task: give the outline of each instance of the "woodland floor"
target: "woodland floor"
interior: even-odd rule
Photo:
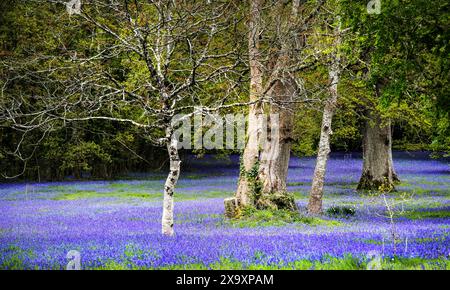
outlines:
[[[197,160],[191,158],[182,165],[191,169],[183,172],[175,193],[175,237],[165,237],[160,234],[160,225],[164,172],[151,174],[137,174],[115,181],[73,181],[46,183],[30,183],[0,184],[0,269],[64,269],[69,261],[66,255],[71,250],[80,251],[82,268],[126,269],[130,268],[209,269],[365,269],[377,256],[381,256],[381,267],[385,269],[450,269],[450,173],[449,160],[431,160],[426,153],[394,152],[394,165],[401,180],[397,193],[388,194],[391,202],[405,192],[413,194],[413,198],[404,204],[403,212],[395,220],[396,242],[392,238],[392,227],[385,215],[383,199],[355,192],[362,165],[361,155],[355,154],[333,154],[328,166],[324,200],[325,209],[335,206],[344,206],[356,210],[353,216],[329,216],[310,218],[291,218],[271,212],[260,212],[254,218],[241,220],[228,220],[223,217],[223,199],[232,195],[236,187],[239,168],[237,155],[225,160],[210,156]],[[292,158],[288,178],[289,191],[294,192],[300,209],[306,207],[315,158]]]

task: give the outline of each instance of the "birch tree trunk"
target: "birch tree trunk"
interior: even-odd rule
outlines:
[[[179,157],[176,138],[172,138],[172,134],[170,132],[171,129],[167,129],[167,136],[170,136],[167,146],[169,156],[170,164],[170,170],[164,186],[163,210],[162,217],[162,234],[169,236],[174,235],[174,202],[173,198],[174,190],[180,174],[181,162]]]
[[[260,124],[259,120],[261,113],[261,104],[258,100],[262,92],[262,64],[260,58],[260,42],[259,38],[261,33],[261,18],[262,0],[251,0],[250,10],[249,33],[248,40],[249,44],[250,82],[250,102],[256,102],[249,107],[246,143],[242,158],[242,168],[239,180],[238,187],[234,200],[229,202],[235,202],[238,207],[251,205],[253,201],[252,196],[252,187],[245,173],[250,171],[256,164],[259,158],[259,146]]]
[[[392,155],[392,144],[391,127],[389,119],[383,123],[379,113],[372,111],[368,111],[368,119],[366,123],[364,131],[363,150],[363,171],[357,189],[360,190],[377,190],[381,187],[388,188],[394,188],[394,183],[399,180],[394,170]]]
[[[331,65],[329,71],[330,86],[329,89],[329,98],[326,102],[324,107],[322,121],[319,145],[313,178],[309,201],[307,208],[309,213],[314,214],[320,214],[322,211],[322,202],[324,182],[326,169],[329,153],[331,152],[330,145],[330,137],[332,133],[332,120],[338,100],[338,86],[341,69],[340,68],[340,58],[338,53],[334,53]],[[338,24],[335,34],[335,46],[338,47],[341,43],[340,29]]]

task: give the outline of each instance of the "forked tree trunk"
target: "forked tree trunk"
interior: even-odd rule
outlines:
[[[282,209],[294,211],[298,209],[293,196],[287,192],[286,184],[290,155],[292,136],[293,117],[290,109],[291,103],[289,103],[295,96],[297,92],[295,81],[290,73],[286,71],[290,64],[290,60],[289,52],[291,48],[289,45],[289,39],[281,42],[281,49],[277,52],[275,62],[272,72],[272,77],[277,80],[269,92],[270,99],[275,100],[270,106],[270,114],[266,133],[267,139],[261,139],[262,150],[260,159],[259,178],[261,182],[261,191],[256,204],[257,208]],[[290,24],[297,22],[298,12],[300,1],[294,0],[292,3],[291,14],[288,22],[287,29],[290,29]]]
[[[163,210],[162,217],[162,234],[169,236],[174,235],[174,202],[173,198],[174,190],[180,174],[181,162],[179,157],[176,138],[170,138],[167,147],[169,156],[170,164],[170,170],[164,186]],[[171,136],[171,133],[166,135]]]
[[[246,146],[243,156],[241,174],[235,199],[230,198],[225,200],[226,216],[233,216],[233,208],[251,205],[260,208],[272,208],[279,209],[283,208],[296,209],[295,201],[286,191],[286,181],[290,152],[292,116],[285,108],[271,105],[269,114],[279,114],[279,123],[271,121],[268,125],[268,132],[262,132],[262,109],[260,102],[250,107]],[[250,4],[249,41],[250,73],[250,101],[257,101],[263,93],[262,76],[263,72],[259,46],[259,38],[262,32],[261,19],[262,0],[252,0]],[[283,71],[287,67],[289,58],[286,42],[282,46],[274,67],[273,76],[278,80],[270,91],[271,97],[276,101],[283,101],[288,98],[292,97],[294,85],[291,79],[284,76]],[[294,23],[296,19],[300,1],[294,0],[292,4],[292,16],[290,23]],[[268,140],[262,140],[262,133],[272,136],[270,130],[279,132],[279,138]],[[248,173],[257,170],[257,174],[249,180]]]
[[[379,190],[381,186],[385,189],[394,189],[394,183],[399,180],[394,170],[392,155],[392,141],[390,121],[385,122],[383,123],[379,113],[369,110],[364,132],[363,149],[363,169],[361,178],[357,187],[358,190]]]
[[[262,148],[259,172],[259,179],[261,182],[261,193],[256,205],[260,208],[282,209],[291,210],[298,210],[294,198],[287,192],[286,185],[290,155],[292,135],[292,112],[286,109],[286,103],[281,103],[290,99],[295,93],[295,87],[292,80],[288,79],[283,82],[279,81],[275,84],[271,92],[274,99],[280,101],[280,105],[272,104],[268,121],[266,136],[266,140],[262,140]]]
[[[281,106],[271,104],[269,111],[271,116],[276,115],[277,120],[269,118],[266,128],[262,128],[262,105],[250,106],[247,141],[242,162],[244,174],[241,173],[236,198],[238,206],[252,205],[258,208],[287,209],[296,210],[297,208],[293,197],[286,192],[286,181],[290,155],[292,119],[291,113]],[[261,18],[262,0],[257,0],[251,0],[249,44],[250,66],[250,101],[257,100],[263,93],[261,60],[259,46],[259,38],[262,31]],[[289,62],[287,42],[282,44],[280,51],[277,55],[271,77],[279,78],[270,90],[271,97],[276,101],[285,101],[293,96],[295,86],[290,76],[286,77],[283,73]],[[294,0],[292,4],[292,12],[290,22],[295,22],[300,1]],[[227,217],[232,211],[232,199],[226,199],[225,204]],[[250,171],[257,170],[257,174],[250,180],[245,175]],[[270,138],[263,141],[263,133]],[[270,137],[275,130],[274,138]],[[266,132],[261,131],[267,128]],[[256,169],[257,161],[259,165]]]
[[[330,137],[332,133],[332,119],[337,105],[338,97],[338,87],[340,72],[340,55],[335,53],[329,71],[330,86],[329,89],[329,98],[326,102],[324,107],[322,121],[321,132],[315,168],[310,195],[309,202],[307,208],[309,213],[314,214],[320,214],[322,210],[323,189],[326,169],[329,153],[331,152],[330,145]],[[335,46],[339,46],[341,42],[340,35],[340,29],[338,25],[335,34]]]

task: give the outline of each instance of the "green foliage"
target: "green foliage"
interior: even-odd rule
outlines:
[[[450,156],[450,113],[448,112],[436,115],[435,120],[435,131],[431,145],[431,149],[437,153],[433,156],[440,157],[442,156],[446,157]],[[443,154],[439,154],[442,152],[447,152]]]
[[[356,211],[357,210],[353,207],[345,206],[332,206],[326,210],[327,215],[331,216],[332,217],[341,217],[348,218],[355,215]]]
[[[63,156],[62,161],[61,170],[73,169],[77,169],[79,172],[84,171],[91,171],[94,164],[98,162],[105,163],[107,164],[111,162],[111,157],[107,154],[104,151],[99,145],[93,142],[86,142],[84,141],[77,144],[70,145],[67,151]]]
[[[406,212],[403,216],[409,219],[415,220],[418,219],[437,218],[449,218],[450,216],[450,212],[446,210],[434,211],[435,210],[431,211],[410,211]]]
[[[296,140],[292,145],[292,149],[295,155],[300,156],[310,156],[315,154],[319,140],[321,123],[321,116],[320,112],[306,108],[301,108],[295,116],[294,122],[293,139]]]
[[[367,265],[370,261],[364,258],[356,257],[349,255],[340,258],[329,256],[320,260],[312,261],[303,259],[292,262],[275,264],[276,263],[266,264],[261,264],[257,262],[245,264],[226,257],[222,257],[217,261],[207,265],[200,263],[191,263],[171,265],[165,266],[157,269],[176,270],[205,270],[209,269],[216,270],[288,270],[292,269],[299,270],[367,270]],[[404,258],[396,257],[392,259],[385,258],[381,260],[381,269],[386,270],[446,270],[450,269],[450,260],[445,258],[432,259],[414,258]],[[128,262],[121,263],[109,261],[103,267],[98,268],[111,270],[120,269],[137,269],[138,267]],[[260,253],[254,253],[256,257]]]
[[[125,198],[146,199],[152,199],[154,200],[160,198],[160,193],[157,192],[153,193],[126,192],[120,191],[104,192],[90,191],[81,190],[73,193],[66,193],[58,195],[53,198],[55,200],[75,200],[93,198],[103,198],[107,197],[116,198]]]
[[[285,226],[289,224],[296,225],[323,226],[339,226],[343,225],[339,221],[331,220],[327,220],[315,217],[309,217],[301,215],[298,211],[284,210],[280,209],[276,210],[265,209],[265,210],[256,209],[253,207],[247,207],[242,210],[240,219],[232,220],[228,221],[230,226],[242,228],[251,227],[270,227]]]
[[[242,156],[241,154],[240,165],[240,177],[246,179],[251,191],[251,193],[252,203],[255,204],[257,200],[261,197],[262,183],[259,179],[259,167],[260,165],[259,160],[255,162],[251,168],[247,171],[244,166],[243,159],[242,161]]]
[[[2,263],[0,265],[0,269],[17,270],[23,270],[23,260],[27,257],[33,257],[34,255],[33,251],[29,250],[25,250],[13,244],[12,244],[7,247],[1,250],[0,253],[3,259],[2,258]]]
[[[368,14],[366,10],[367,0],[344,0],[340,1],[326,1],[326,9],[315,17],[305,50],[320,54],[315,65],[297,73],[298,78],[303,80],[309,96],[321,101],[328,97],[328,66],[331,54],[338,51],[344,66],[339,85],[339,104],[333,119],[332,150],[357,151],[361,149],[361,124],[365,121],[364,110],[372,108],[393,121],[394,148],[400,150],[433,150],[436,156],[448,155],[450,151],[449,84],[450,76],[449,1],[438,1],[431,6],[427,0],[403,1],[383,0],[381,14]],[[56,85],[79,77],[83,67],[67,66],[75,55],[79,58],[90,58],[108,50],[108,46],[118,44],[107,33],[78,17],[67,15],[64,5],[41,1],[2,1],[0,7],[2,14],[0,21],[0,60],[4,65],[0,67],[0,85],[3,89],[0,105],[8,101],[24,99],[23,112],[30,112],[44,107],[43,103],[33,103],[34,96],[53,91],[55,95],[64,94],[66,89]],[[159,167],[163,163],[161,151],[152,146],[147,137],[159,137],[164,133],[159,130],[144,132],[131,126],[104,121],[80,122],[75,125],[55,121],[49,131],[44,127],[28,132],[21,144],[22,157],[32,156],[26,162],[25,179],[62,179],[69,175],[80,175],[84,172],[95,178],[111,178],[130,171],[141,171]],[[233,94],[233,100],[243,102],[248,100],[246,45],[247,26],[245,20],[248,9],[247,4],[242,2],[236,11],[235,26],[222,32],[209,46],[219,54],[231,48],[236,48],[237,69],[242,75],[229,75],[221,81],[204,83],[196,94],[192,94],[194,103],[209,104],[225,93],[228,81],[235,81],[242,86]],[[101,62],[85,63],[84,70],[107,71],[124,89],[148,96],[146,105],[154,109],[161,109],[156,93],[142,85],[147,82],[146,65],[134,52],[107,57]],[[296,155],[312,155],[316,153],[320,133],[322,103],[295,105],[292,149]],[[15,175],[23,170],[24,162],[11,156],[23,134],[11,129],[11,124],[0,121],[0,172]],[[99,114],[122,116],[135,120],[153,122],[154,118],[145,114],[142,105],[133,105],[125,98],[102,110]],[[176,83],[187,73],[185,69],[190,65],[186,60],[187,44],[181,44],[175,51],[169,81]],[[109,14],[109,10],[88,5],[83,9],[99,9],[95,19],[112,27],[123,37],[131,37],[134,32]],[[335,15],[340,15],[342,27],[345,31],[341,47],[333,47],[330,32],[337,25]],[[151,5],[143,5],[143,13],[136,15],[136,24],[143,25],[157,13]],[[277,31],[268,31],[262,40],[263,49],[271,49],[273,37],[277,36]],[[42,71],[51,68],[57,73],[47,75],[48,81],[43,87],[41,76],[29,73]],[[284,4],[281,10],[264,16],[267,21],[290,12]],[[200,33],[192,39],[193,45],[205,42],[206,35]],[[254,178],[250,177],[255,195],[259,194],[261,184]],[[83,108],[68,112],[68,116],[83,116]],[[227,110],[227,112],[246,113],[246,106]],[[304,3],[306,11],[315,5]],[[211,64],[218,65],[223,60],[217,59]]]
[[[405,139],[402,144],[433,144],[431,149],[439,151],[448,151],[448,125],[444,125],[440,128],[434,125],[449,112],[449,100],[450,52],[448,27],[450,20],[447,12],[450,6],[449,1],[441,1],[435,5],[430,6],[427,0],[405,1],[392,0],[382,1],[381,14],[368,14],[365,10],[368,1],[341,1],[344,25],[352,29],[352,36],[348,37],[348,42],[344,49],[347,59],[356,73],[357,80],[361,81],[370,93],[364,95],[364,99],[368,102],[365,106],[378,109],[385,118],[393,119],[397,125],[394,134]]]

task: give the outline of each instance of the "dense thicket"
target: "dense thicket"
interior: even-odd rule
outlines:
[[[43,126],[27,132],[11,129],[11,122],[0,121],[0,170],[3,176],[11,177],[20,174],[18,178],[30,180],[59,180],[69,176],[76,178],[111,178],[132,171],[145,171],[158,168],[165,164],[161,149],[154,146],[133,127],[127,124],[92,120],[74,123],[55,123],[51,127]],[[2,84],[2,101],[6,102],[6,97],[15,98],[19,102],[23,97],[29,106],[22,109],[27,113],[39,108],[39,103],[33,101],[33,95],[44,89],[56,89],[49,80],[42,87],[37,70],[45,70],[46,66],[58,61],[56,55],[65,55],[72,49],[87,50],[93,38],[104,37],[90,25],[78,23],[63,13],[65,6],[33,1],[3,1],[1,5],[0,32],[0,52]],[[121,59],[105,60],[105,63],[113,69],[119,66]],[[59,71],[56,78],[72,77],[77,78]],[[13,68],[10,63],[16,63]]]

